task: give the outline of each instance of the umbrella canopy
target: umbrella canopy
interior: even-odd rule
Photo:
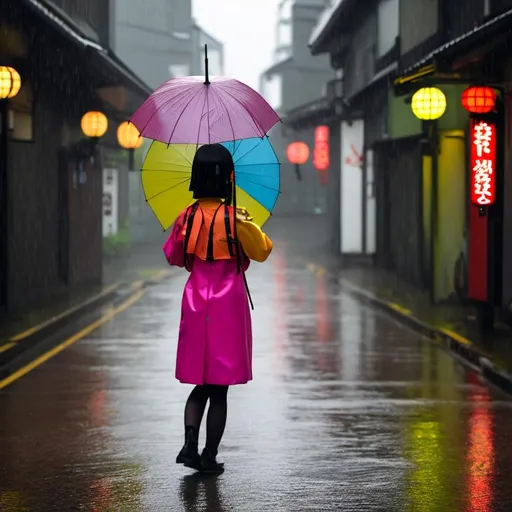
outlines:
[[[151,145],[141,170],[143,188],[147,202],[164,229],[168,229],[182,211],[194,201],[189,189],[193,160],[198,146],[194,144],[175,144],[169,145],[155,141]],[[239,140],[222,144],[231,152],[233,158],[237,200],[238,205],[248,210],[256,223],[261,226],[267,221],[278,199],[280,180],[280,164],[268,137]]]
[[[144,137],[168,144],[211,144],[263,136],[281,119],[261,95],[248,86],[237,80],[225,77],[213,77],[205,83],[204,77],[194,76],[172,79],[159,86],[135,113],[130,120]]]

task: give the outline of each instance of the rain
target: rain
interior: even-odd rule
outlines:
[[[0,512],[92,511],[261,512],[267,511],[504,512],[512,511],[512,429],[512,308],[511,179],[512,0],[259,0],[1,0],[0,5]]]

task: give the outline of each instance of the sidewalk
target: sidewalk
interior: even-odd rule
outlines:
[[[491,338],[482,338],[477,325],[475,312],[472,307],[464,306],[432,305],[428,296],[400,281],[396,276],[370,266],[335,271],[339,277],[341,285],[361,299],[382,308],[403,322],[407,323],[416,330],[437,341],[446,344],[449,349],[481,369],[483,374],[501,387],[512,392],[512,332],[509,327],[496,321],[495,332]]]
[[[58,296],[38,307],[8,317],[0,321],[0,355],[12,348],[13,344],[38,332],[71,315],[83,313],[90,309],[109,301],[127,285],[137,284],[164,274],[169,268],[158,247],[153,251],[148,251],[147,246],[135,246],[127,254],[114,257],[104,257],[103,266],[103,284],[92,286],[84,286],[69,293]]]

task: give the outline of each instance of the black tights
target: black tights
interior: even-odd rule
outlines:
[[[198,439],[199,431],[208,399],[210,402],[207,417],[207,423],[206,448],[215,456],[216,456],[225,428],[227,416],[227,398],[228,386],[222,386],[205,384],[196,386],[192,391],[186,403],[185,410],[185,431],[192,429]]]

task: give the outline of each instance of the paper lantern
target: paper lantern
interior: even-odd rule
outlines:
[[[108,128],[108,120],[106,116],[102,112],[94,111],[90,111],[83,116],[81,122],[81,128],[84,135],[88,137],[93,139],[102,137],[106,132]]]
[[[117,138],[119,143],[122,148],[131,150],[140,148],[143,143],[143,139],[140,135],[140,133],[136,127],[130,122],[127,121],[120,124],[117,130]]]
[[[439,119],[445,113],[447,105],[446,97],[442,91],[435,87],[426,87],[417,91],[412,98],[411,107],[414,114],[418,119],[428,121]]]
[[[286,156],[289,162],[296,165],[302,165],[308,161],[310,154],[309,146],[305,143],[300,141],[296,141],[289,144],[286,151]]]
[[[482,114],[489,113],[494,109],[496,101],[496,93],[491,87],[485,86],[471,86],[464,91],[461,98],[462,106],[471,113]]]
[[[21,78],[18,72],[14,68],[6,66],[0,66],[0,100],[14,98],[19,92],[21,88]]]

